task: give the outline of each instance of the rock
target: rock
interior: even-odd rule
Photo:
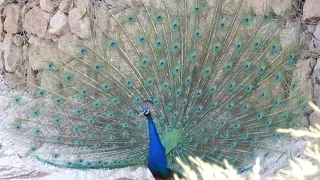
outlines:
[[[319,124],[320,126],[320,114],[318,112],[314,111],[314,113],[313,111],[309,117],[309,122],[311,126],[315,126],[315,124]]]
[[[300,33],[300,24],[297,22],[288,22],[285,30],[284,28],[280,34],[281,47],[283,48],[292,47],[297,47],[299,45]]]
[[[239,0],[233,1],[235,0],[227,0],[225,1],[224,1],[221,7],[223,13],[231,15],[232,14],[236,11],[237,7],[237,6],[234,5],[239,3]]]
[[[312,89],[312,80],[310,77],[311,68],[310,67],[310,62],[311,58],[309,59],[298,59],[298,60],[293,71],[293,78],[292,82],[298,82],[299,86],[298,84],[299,89],[303,91],[306,95],[307,100],[308,99],[312,99],[313,90]]]
[[[310,52],[320,55],[320,43],[319,39],[312,37],[311,41],[309,43],[309,48]]]
[[[257,14],[262,14],[266,13],[270,9],[272,2],[271,0],[249,0],[249,4],[251,9]]]
[[[66,15],[59,10],[55,13],[55,14],[50,20],[50,27],[48,31],[49,33],[60,36],[63,35],[69,31],[70,29],[68,22],[68,19],[67,15]]]
[[[309,48],[309,44],[312,39],[312,34],[308,31],[304,31],[306,32],[301,33],[300,38],[300,44],[302,48],[308,50]]]
[[[79,37],[83,39],[87,39],[92,36],[91,30],[91,26],[89,17],[85,16],[84,15],[86,11],[78,8],[74,8],[70,10],[69,13],[68,19],[70,27],[72,32],[79,36]]]
[[[291,13],[293,10],[292,0],[248,0],[249,5],[252,10],[256,13],[262,15],[260,14],[264,14],[270,11],[271,8],[276,15],[279,15],[283,17],[285,16],[290,17]],[[242,2],[245,3],[247,2]]]
[[[27,4],[26,2],[26,7],[31,8],[36,7],[34,6],[40,5],[40,0],[28,0]]]
[[[32,8],[27,7],[27,5],[24,5],[22,8],[20,14],[21,12],[21,19],[24,20],[25,18],[25,14]]]
[[[4,69],[4,63],[0,58],[0,75],[1,75],[5,72]]]
[[[271,8],[272,8],[274,13],[277,15],[279,15],[283,17],[286,16],[290,16],[291,12],[293,11],[292,0],[273,0],[273,2],[271,4]]]
[[[303,20],[308,20],[306,19],[313,20],[320,20],[320,10],[319,12],[320,6],[320,1],[318,0],[306,0],[303,7]]]
[[[40,8],[45,11],[50,12],[54,12],[56,10],[60,3],[60,0],[40,0]]]
[[[13,3],[13,1],[15,1],[15,4],[24,3],[25,1],[26,0],[0,0],[0,6],[4,6],[8,4]],[[28,0],[30,1],[32,0]]]
[[[40,8],[36,7],[35,7],[30,10],[30,11],[26,13],[24,23],[23,21],[23,26],[27,32],[29,32],[36,35],[40,37],[44,37],[45,36],[49,21],[51,16],[50,14],[43,11]]]
[[[28,58],[29,44],[28,43],[24,43],[22,47],[22,57],[24,62],[28,62]]]
[[[13,39],[13,35],[11,34],[6,34],[3,41],[0,46],[0,51],[3,56],[5,70],[9,72],[15,72],[22,61],[22,49],[14,44]]]
[[[42,38],[36,37],[38,36],[31,35],[28,40],[28,43],[31,44],[39,44],[41,39]]]
[[[3,13],[5,19],[4,22],[4,30],[8,33],[13,33],[11,34],[19,33],[21,30],[20,26],[21,26],[20,12],[20,8],[19,5],[15,4],[9,4],[5,6]]]
[[[313,90],[313,98],[317,106],[320,106],[320,63],[318,60],[317,63],[314,67],[314,70],[312,76],[312,83],[314,87]]]
[[[310,25],[308,25],[307,28],[311,33],[315,33],[314,32],[317,26],[312,24]]]
[[[68,17],[69,23],[73,23],[71,24],[77,23],[75,22],[83,18],[84,16],[85,18],[86,10],[81,9],[77,8],[74,8],[69,11],[69,15]]]
[[[87,11],[88,7],[89,7],[91,2],[89,1],[91,0],[75,0],[73,1],[74,3],[77,8],[82,10]]]
[[[38,70],[42,69],[45,65],[45,61],[47,61],[51,59],[50,56],[52,53],[51,49],[52,50],[53,50],[49,43],[44,40],[34,36],[32,36],[29,40],[30,45],[29,46],[28,56],[30,65],[33,71],[34,70]]]
[[[63,49],[67,47],[61,45],[62,44],[63,36],[58,40],[58,46],[56,43],[52,43],[50,40],[46,40],[35,36],[31,36],[28,42],[30,43],[29,47],[28,56],[31,68],[34,70],[40,70],[44,68],[48,63],[48,62],[52,62],[54,63],[56,68],[58,69],[73,58],[72,56],[67,55],[67,49]],[[67,43],[71,44],[76,43],[70,39],[69,38],[67,39],[72,41],[68,42],[64,42],[63,40],[63,43]],[[60,46],[62,46],[62,50],[60,49],[59,44],[60,42]],[[73,35],[73,36],[77,38],[77,36]]]
[[[22,46],[25,40],[25,38],[19,34],[16,34],[15,36],[14,34],[13,41],[15,44],[15,45],[20,46]]]
[[[63,0],[60,2],[59,9],[61,12],[66,13],[71,9],[72,5],[72,0]]]
[[[74,45],[78,43],[76,42],[80,42],[79,38],[77,36],[70,33],[68,33],[58,39],[57,44],[58,42],[58,48],[62,51],[68,54],[75,55],[76,55],[74,51]],[[70,56],[69,57],[67,60],[68,61],[72,59],[74,57]]]
[[[315,85],[314,83],[313,94],[313,98],[312,99],[316,102],[314,103],[318,106],[320,106],[320,86],[317,82]]]
[[[310,57],[309,61],[310,61],[309,65],[311,69],[312,67],[312,70],[315,66],[317,62],[317,59]]]
[[[0,6],[8,4],[8,3],[12,1],[10,0],[0,0]]]
[[[6,5],[11,4],[15,4],[21,6],[23,6],[26,2],[25,1],[27,0],[0,0],[0,11],[2,11],[2,7],[3,9]]]
[[[96,31],[107,32],[105,31],[111,28],[109,20],[111,18],[104,18],[106,17],[110,16],[109,15],[106,9],[106,8],[99,6],[94,6],[95,9],[94,10],[96,18],[94,21],[94,25],[98,26],[98,28],[95,28]]]
[[[32,93],[36,93],[38,89],[39,88],[34,87],[34,85],[40,86],[39,85],[39,81],[38,81],[34,72],[30,66],[29,63],[26,68],[27,74],[27,79],[26,79],[29,86],[29,91]]]
[[[4,21],[3,23],[3,18],[0,14],[0,42],[4,41],[3,40],[3,38],[4,32],[3,34],[3,29],[4,23],[3,25]]]
[[[320,40],[320,24],[318,24],[315,29],[313,33],[314,37],[319,40]]]
[[[2,57],[1,59],[1,55],[0,58],[0,75],[2,75],[4,71],[5,67],[4,59]],[[2,51],[0,46],[0,56],[1,54],[2,56]],[[3,46],[3,42],[0,42],[0,45]]]
[[[124,7],[128,5],[128,1],[111,0],[104,0],[104,2],[107,2],[105,3],[113,6]],[[147,5],[152,5],[156,7],[160,7],[161,5],[161,1],[157,0],[144,0],[144,3]],[[130,1],[134,6],[140,4],[141,4],[140,0],[134,0]],[[175,5],[175,2],[167,1],[169,2],[167,2],[169,6],[168,6],[169,8],[173,6],[174,5]],[[210,4],[210,5],[214,4],[215,1],[206,1],[206,3]],[[172,6],[170,6],[171,4]]]

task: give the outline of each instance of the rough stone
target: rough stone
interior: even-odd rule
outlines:
[[[91,26],[89,17],[85,16],[84,15],[86,11],[78,8],[74,8],[70,10],[69,13],[68,19],[70,27],[72,32],[79,36],[79,37],[83,39],[87,39],[92,36],[91,30]]]
[[[5,63],[3,58],[0,58],[0,74],[2,75],[4,73]],[[0,42],[1,47],[2,46],[2,42]],[[1,48],[0,49],[0,53],[2,53]]]
[[[314,111],[314,113],[313,111],[309,117],[309,123],[311,126],[315,126],[315,124],[320,124],[320,114],[318,112]]]
[[[113,6],[124,7],[128,5],[128,1],[111,0],[103,0],[107,3],[105,4],[108,4]],[[147,5],[152,5],[156,7],[160,7],[162,4],[161,0],[144,0],[144,3]],[[130,1],[132,3],[130,4],[136,5],[141,4],[140,0],[134,0]],[[176,3],[172,1],[168,1],[169,9],[171,6],[169,5],[175,5]],[[216,3],[214,2],[216,1],[207,1],[206,3],[210,5],[212,8],[212,4]],[[81,0],[77,0],[79,1]]]
[[[310,62],[309,66],[311,66],[309,67],[313,69],[315,66],[317,62],[317,59],[316,59],[312,57],[309,59]]]
[[[307,98],[310,99],[312,99],[312,79],[310,76],[311,69],[310,66],[310,62],[311,58],[307,59],[298,59],[298,60],[296,64],[296,69],[293,70],[293,74],[294,80],[297,80],[299,84],[299,89],[304,91],[308,96]]]
[[[280,36],[281,46],[282,48],[293,47],[297,47],[299,45],[300,33],[300,24],[296,22],[288,22],[285,29],[281,31]]]
[[[314,70],[312,76],[312,83],[314,87],[313,90],[313,98],[316,104],[316,105],[320,106],[320,64],[318,60],[317,63],[314,67]]]
[[[29,32],[36,35],[40,37],[44,37],[45,36],[48,25],[49,20],[51,16],[50,14],[43,11],[40,8],[36,7],[35,7],[30,10],[30,11],[26,13],[24,23],[23,21],[23,26],[27,32]]]
[[[68,17],[69,23],[76,23],[75,21],[82,19],[85,15],[86,14],[86,10],[85,10],[78,8],[74,8],[69,11],[69,15]]]
[[[77,36],[70,33],[68,33],[63,36],[60,37],[57,42],[58,44],[58,49],[59,49],[67,54],[73,55],[71,56],[69,56],[66,60],[67,61],[71,60],[73,58],[72,56],[75,55],[76,55],[74,51],[74,45],[78,43],[76,42],[80,42],[79,38]]]
[[[63,0],[61,2],[60,1],[59,10],[64,13],[66,13],[71,9],[73,2],[72,4],[72,0]]]
[[[228,14],[232,14],[236,11],[237,7],[238,6],[233,5],[236,4],[240,1],[239,0],[233,1],[235,0],[227,0],[225,1],[224,2],[221,7],[223,13]]]
[[[89,7],[91,2],[89,1],[91,0],[75,0],[73,1],[75,5],[77,8],[82,10],[83,11],[87,11],[88,7]]]
[[[315,29],[313,33],[314,37],[319,40],[320,40],[320,24],[318,24]]]
[[[26,2],[26,7],[31,8],[36,7],[34,6],[40,5],[40,0],[28,0],[27,4]]]
[[[39,90],[35,87],[31,85],[39,85],[39,82],[36,75],[35,74],[33,70],[30,66],[30,64],[27,64],[26,71],[27,75],[27,79],[26,79],[29,86],[29,91],[32,93],[36,93],[36,91]]]
[[[309,48],[310,52],[320,55],[320,40],[316,38],[312,37],[311,41],[309,43]]]
[[[50,20],[50,27],[48,31],[50,33],[55,35],[59,35],[59,36],[63,35],[69,31],[70,29],[68,22],[68,18],[67,15],[66,15],[59,10],[55,13],[55,14]]]
[[[25,40],[25,39],[22,35],[18,34],[16,34],[15,36],[14,34],[13,40],[15,45],[19,46],[23,45],[23,44]]]
[[[292,4],[292,0],[273,0],[273,2],[271,4],[271,8],[272,8],[274,13],[277,15],[279,15],[283,17],[290,16],[290,15],[293,10]]]
[[[15,72],[22,61],[22,49],[14,44],[13,39],[13,35],[11,34],[6,34],[4,38],[4,40],[0,45],[0,51],[3,56],[5,70],[9,72]]]
[[[4,36],[3,31],[3,25],[4,21],[3,23],[3,18],[0,14],[0,41],[3,41],[3,34]]]
[[[32,36],[29,40],[30,46],[29,44],[29,49],[28,54],[30,66],[33,70],[39,70],[45,66],[45,62],[51,60],[51,58],[50,56],[54,54],[54,52],[53,54],[54,49],[46,40],[38,38],[39,37]]]
[[[60,0],[40,0],[40,6],[42,10],[49,12],[55,12],[55,11],[59,5],[60,4]]]
[[[320,10],[319,12],[320,6],[320,1],[318,0],[306,0],[304,4],[303,11],[303,20],[308,20],[306,19],[313,20],[320,20]]]
[[[70,35],[76,38],[75,39],[69,38],[65,38],[65,36],[62,36],[62,37],[58,39],[58,46],[57,43],[53,43],[49,40],[47,40],[34,36],[30,37],[28,42],[30,43],[29,47],[28,56],[31,68],[34,70],[40,70],[44,68],[47,64],[48,62],[52,62],[54,63],[56,68],[58,69],[73,58],[73,57],[66,54],[70,54],[69,49],[64,48],[68,48],[72,49],[73,45],[78,37],[75,35]],[[72,47],[69,47],[65,44],[68,44]]]
[[[98,6],[96,6],[94,10],[95,14],[96,14],[96,18],[94,24],[98,26],[99,28],[94,29],[97,31],[107,32],[106,31],[111,28],[110,21],[109,23],[109,18],[104,18],[108,16],[108,12],[107,11],[104,7]]]
[[[0,58],[0,75],[4,74],[4,63]]]
[[[20,8],[19,5],[15,4],[7,4],[4,9],[3,14],[5,18],[4,23],[4,30],[8,33],[13,33],[11,34],[19,33],[21,30],[20,26],[21,26],[20,12]]]
[[[4,6],[8,4],[13,2],[14,1],[18,3],[23,3],[26,1],[24,0],[0,0],[0,6]],[[30,1],[32,0],[28,0]]]
[[[270,9],[272,2],[271,0],[249,0],[249,4],[251,9],[256,13],[259,14],[263,14],[265,13]]]
[[[312,25],[308,25],[307,28],[311,33],[315,33],[314,32],[316,28],[316,25],[310,24]]]
[[[317,83],[319,83],[318,81],[315,85],[314,83],[313,92],[313,100],[314,100],[316,105],[319,106],[320,106],[320,85]]]
[[[0,0],[0,6],[8,4],[8,3],[12,1],[10,0]]]
[[[30,45],[24,42],[24,44],[22,46],[22,57],[25,63],[28,62],[28,53],[29,49],[28,45]]]
[[[25,19],[25,15],[30,9],[31,8],[26,5],[25,4],[22,8],[20,14],[21,12],[21,19],[24,20]],[[23,23],[21,24],[23,25]],[[24,26],[22,26],[22,27],[23,27]]]
[[[309,48],[309,44],[312,39],[312,34],[308,31],[304,31],[306,32],[301,33],[300,38],[300,44],[302,48],[308,50]]]

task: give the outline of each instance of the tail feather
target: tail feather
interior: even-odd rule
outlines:
[[[104,1],[92,1],[84,16],[90,19],[92,36],[87,39],[81,39],[68,33],[56,41],[36,39],[31,48],[37,49],[40,55],[50,54],[43,58],[38,78],[26,80],[23,73],[17,74],[32,91],[33,97],[26,99],[18,95],[13,97],[17,115],[11,124],[11,133],[17,138],[22,138],[21,144],[31,147],[29,153],[39,160],[59,167],[83,169],[116,168],[145,164],[149,148],[147,123],[144,117],[138,116],[146,100],[153,114],[153,118],[166,151],[169,169],[181,173],[181,169],[174,157],[179,156],[183,161],[195,166],[187,157],[198,156],[208,162],[223,165],[222,159],[226,159],[241,171],[248,169],[253,164],[256,157],[266,158],[270,153],[283,153],[265,145],[278,139],[277,128],[294,127],[303,113],[307,95],[294,75],[299,52],[296,43],[283,43],[282,31],[286,23],[271,12],[262,15],[254,14],[247,6],[245,0],[219,1],[191,1],[169,0],[158,3],[128,0],[126,7],[110,9]]]

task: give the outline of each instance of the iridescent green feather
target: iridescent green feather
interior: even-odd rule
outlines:
[[[12,104],[17,107],[15,120],[9,119],[12,136],[29,149],[28,153],[41,161],[57,167],[81,169],[111,169],[146,164],[149,150],[149,137],[146,117],[139,116],[141,107],[149,107],[162,143],[166,149],[168,168],[180,174],[182,170],[175,160],[177,156],[194,168],[194,163],[189,161],[188,156],[197,156],[207,162],[224,166],[223,159],[227,160],[241,172],[251,169],[257,156],[267,162],[271,156],[284,153],[268,145],[281,139],[281,135],[276,133],[277,128],[296,127],[305,111],[307,92],[303,89],[305,84],[295,79],[299,50],[295,44],[284,47],[280,34],[285,27],[282,19],[268,12],[263,15],[258,15],[249,10],[244,0],[235,0],[232,8],[226,10],[226,1],[219,0],[209,1],[166,0],[161,2],[129,1],[125,7],[115,7],[111,11],[105,2],[92,1],[84,16],[90,18],[92,36],[71,43],[70,48],[60,48],[58,43],[47,41],[61,53],[61,57],[45,59],[45,63],[40,71],[51,78],[24,82],[35,90],[31,99],[27,101],[20,95],[13,96]],[[108,20],[105,25],[100,19]],[[40,50],[48,50],[44,45]]]

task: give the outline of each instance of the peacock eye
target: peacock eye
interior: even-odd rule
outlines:
[[[181,161],[188,165],[194,164],[187,156],[192,155],[215,164],[233,163],[240,173],[250,171],[257,157],[261,158],[262,168],[270,162],[264,155],[270,152],[271,159],[277,158],[286,147],[276,148],[275,144],[289,144],[276,129],[300,128],[309,111],[308,102],[310,94],[306,74],[298,71],[305,66],[300,61],[305,54],[294,36],[299,34],[294,27],[287,30],[287,20],[271,11],[261,14],[247,9],[248,3],[244,0],[148,0],[128,0],[125,6],[114,6],[108,1],[126,2],[126,0],[91,0],[86,6],[85,12],[79,12],[83,22],[79,26],[69,27],[71,32],[56,32],[53,39],[45,34],[43,39],[25,37],[27,30],[22,30],[13,46],[19,49],[16,53],[20,59],[28,54],[29,63],[15,62],[5,67],[4,88],[0,79],[0,91],[9,101],[0,101],[0,128],[10,126],[10,136],[0,130],[0,136],[4,135],[9,140],[23,142],[9,144],[15,148],[20,148],[48,163],[62,168],[87,169],[109,169],[140,165],[154,162],[155,170],[171,170],[182,173],[184,168],[177,163],[176,158],[180,156]],[[8,117],[6,111],[1,117],[1,109],[4,105],[9,110]],[[320,43],[313,40],[311,46],[320,48]],[[0,0],[0,2],[10,2],[14,4],[21,0]],[[77,6],[84,0],[73,3]],[[30,49],[25,45],[30,43]]]

